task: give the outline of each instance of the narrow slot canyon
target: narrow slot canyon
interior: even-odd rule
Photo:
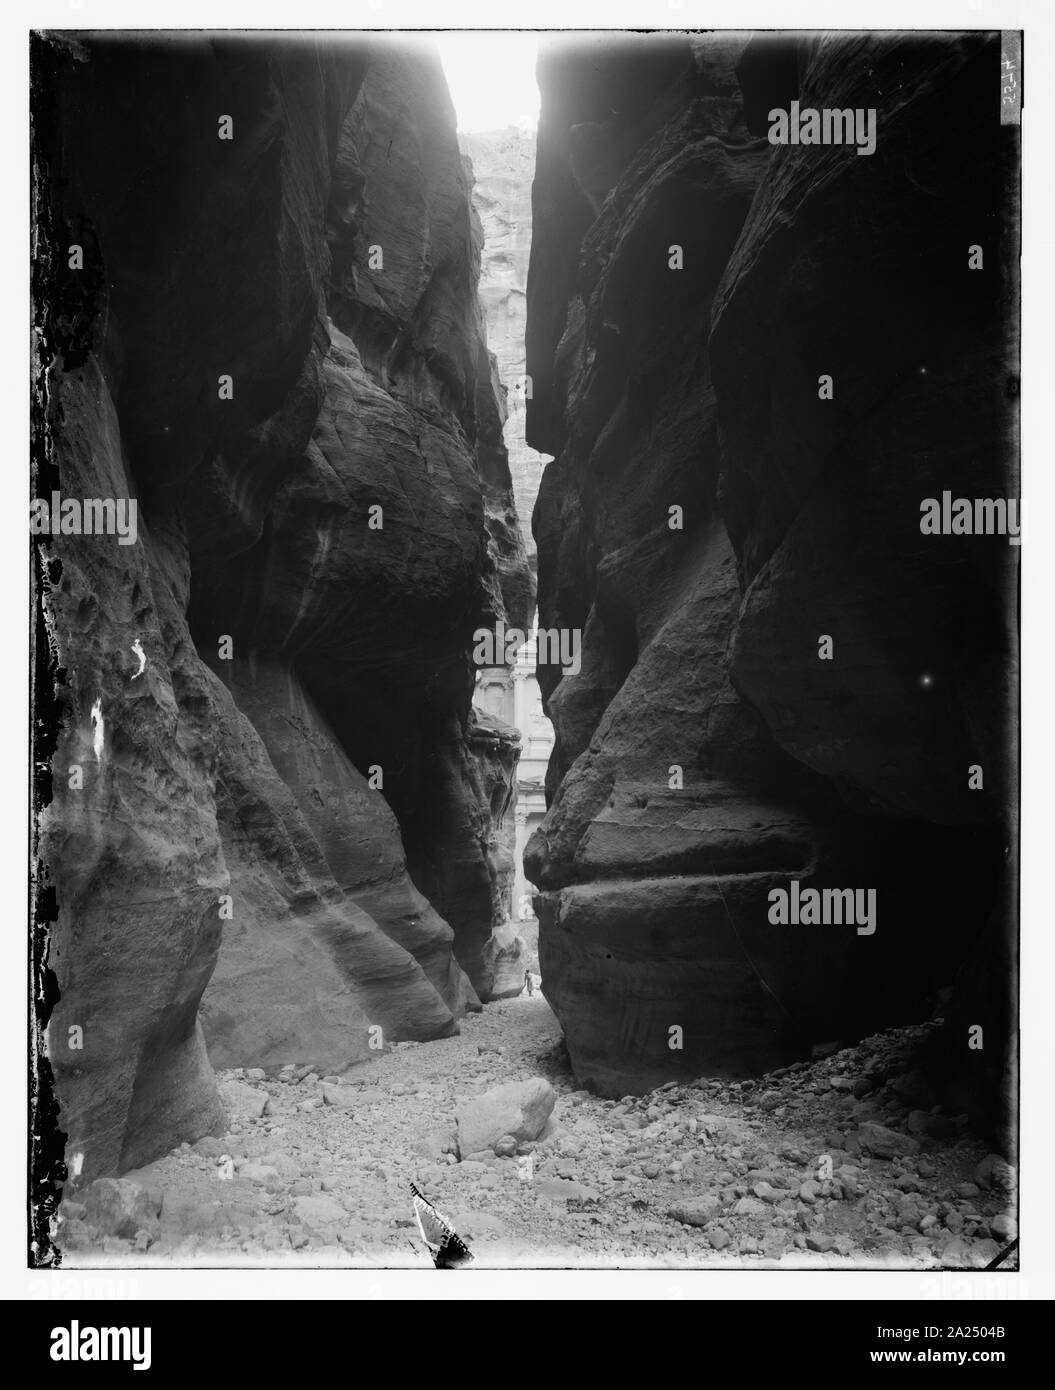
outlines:
[[[1000,34],[545,34],[380,36],[320,33],[34,34],[32,46],[34,381],[34,1011],[31,1263],[52,1267],[431,1267],[428,1211],[451,1226],[477,1268],[985,1269],[1017,1238],[1018,544],[977,524],[925,530],[926,499],[990,499],[984,517],[1010,516],[1017,491],[1018,127],[999,122]],[[872,111],[875,146],[771,139],[773,110]],[[129,521],[126,535],[91,530],[89,498]]]

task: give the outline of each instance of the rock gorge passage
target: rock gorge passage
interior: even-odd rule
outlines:
[[[1012,1156],[1015,1088],[1017,560],[1007,535],[922,534],[924,498],[1017,498],[1018,126],[1000,122],[1000,35],[589,35],[543,43],[521,404],[488,344],[479,292],[483,228],[440,62],[426,46],[354,36],[33,36],[35,496],[136,500],[138,537],[51,533],[35,538],[36,1192],[118,1175],[228,1128],[214,1070],[306,1068],[338,1077],[397,1043],[448,1038],[495,994],[499,933],[510,921],[519,732],[474,707],[473,631],[497,623],[530,631],[537,587],[539,627],[582,633],[579,672],[540,659],[539,679],[555,732],[545,818],[528,843],[523,870],[537,890],[540,972],[579,1087],[615,1099],[698,1077],[753,1078],[808,1056],[814,1046],[942,1016],[930,1058],[939,1100]],[[877,147],[769,143],[770,110],[875,109]],[[874,892],[875,928],[772,919],[773,893]],[[526,472],[512,474],[502,425],[526,406],[527,446],[547,456],[528,537]],[[487,196],[526,198],[520,153]]]

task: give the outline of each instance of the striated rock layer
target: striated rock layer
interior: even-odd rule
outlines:
[[[543,986],[561,1020],[577,1077],[614,1096],[682,1074],[747,1074],[788,1060],[813,1044],[924,1016],[989,931],[1008,942],[1008,915],[995,910],[1013,834],[1010,699],[1015,686],[1014,549],[1004,537],[921,537],[920,501],[929,495],[1014,496],[1009,362],[1015,280],[1015,133],[997,122],[999,41],[987,36],[717,37],[587,38],[553,46],[540,60],[541,109],[527,306],[528,442],[557,456],[545,471],[533,525],[538,548],[540,625],[583,629],[582,671],[539,667],[557,742],[548,777],[549,813],[526,851],[526,873],[537,885]],[[769,145],[767,111],[797,98],[803,105],[878,108],[878,150]],[[1011,1024],[1009,970],[960,1000],[992,1040],[986,1080],[963,1031],[950,1042],[963,1108],[987,1109]],[[768,894],[792,884],[876,890],[877,927],[771,924]],[[968,271],[969,246],[985,242],[985,274]],[[971,766],[984,766],[984,790],[968,790]],[[834,377],[833,400],[818,398],[821,374]],[[833,638],[834,659],[819,660],[821,637]]]
[[[528,529],[545,458],[527,444],[525,436],[526,407],[534,389],[527,374],[525,346],[527,311],[527,281],[532,235],[531,187],[535,164],[535,138],[512,126],[501,131],[462,133],[458,139],[472,166],[474,207],[480,217],[486,248],[480,283],[480,299],[485,315],[488,346],[493,352],[507,414],[503,428],[518,515]],[[532,535],[524,535],[528,560],[533,572],[538,564]]]
[[[383,1041],[448,1035],[489,976],[480,956],[494,921],[496,781],[515,777],[516,741],[496,760],[470,721],[472,629],[503,617],[523,624],[530,587],[476,291],[480,253],[442,70],[429,51],[331,39],[126,39],[53,35],[33,43],[40,349],[38,494],[137,499],[136,544],[98,535],[48,538],[37,570],[48,623],[39,672],[55,677],[61,720],[38,827],[43,890],[56,907],[48,962],[59,991],[47,1038],[63,1133],[82,1179],[128,1169],[225,1124],[210,1065],[311,1063],[340,1072]],[[83,247],[83,270],[67,269],[70,244]]]

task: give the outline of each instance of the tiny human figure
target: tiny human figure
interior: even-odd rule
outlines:
[[[530,971],[525,970],[525,983],[528,995],[533,995],[534,990],[532,977]]]

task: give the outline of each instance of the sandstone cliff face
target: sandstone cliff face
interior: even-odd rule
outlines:
[[[526,366],[527,277],[532,236],[531,192],[535,158],[535,139],[513,127],[501,131],[461,134],[459,140],[472,165],[474,207],[480,218],[487,251],[482,270],[479,293],[485,316],[488,345],[494,354],[506,412],[503,434],[513,483],[517,512],[523,524],[528,561],[534,573],[537,567],[536,550],[530,530],[530,520],[545,458],[527,444],[525,436],[526,406],[533,393]]]
[[[35,132],[42,256],[40,420],[52,450],[38,492],[138,499],[139,541],[122,548],[112,536],[58,536],[43,546],[41,576],[63,715],[37,847],[58,907],[49,956],[60,995],[47,1036],[68,1155],[82,1153],[81,1178],[125,1169],[225,1124],[205,1049],[217,1065],[312,1062],[338,1071],[366,1055],[374,1024],[390,1039],[443,1036],[477,999],[457,956],[472,970],[492,928],[494,867],[487,838],[492,803],[469,718],[472,628],[505,615],[520,622],[527,581],[475,292],[479,253],[446,90],[435,58],[386,46],[287,40],[87,41],[57,37],[35,45]],[[66,246],[84,245],[84,271],[69,273]],[[232,118],[233,140],[217,139],[220,117]]]
[[[997,123],[998,45],[981,37],[904,42],[883,38],[793,41],[677,37],[638,40],[589,38],[544,56],[528,304],[529,443],[558,456],[546,469],[533,523],[538,545],[540,624],[583,629],[582,672],[539,669],[558,740],[549,774],[550,811],[526,852],[526,873],[539,885],[540,965],[580,1080],[611,1096],[680,1074],[757,1072],[818,1042],[925,1015],[987,924],[1009,839],[1007,751],[1015,651],[1010,599],[1016,551],[1003,536],[978,543],[920,537],[920,501],[949,487],[971,496],[1011,496],[1005,302],[1014,229],[1001,223],[1009,139]],[[768,145],[766,113],[798,97],[804,105],[879,108],[878,152]],[[805,885],[877,889],[878,928],[770,925],[767,893],[795,880]],[[1003,1048],[1008,992],[979,1003]],[[968,246],[984,239],[990,277],[969,278]],[[985,765],[985,793],[967,791],[970,765]],[[834,400],[818,399],[818,376],[834,375]],[[823,634],[834,637],[835,660],[817,659]]]

